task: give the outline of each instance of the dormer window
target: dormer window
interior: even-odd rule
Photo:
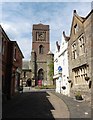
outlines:
[[[78,31],[78,26],[79,25],[75,24],[74,29],[74,33],[75,35]]]

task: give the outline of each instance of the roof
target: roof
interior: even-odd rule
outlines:
[[[30,65],[29,67],[29,61],[23,61],[22,64],[22,69],[24,69],[29,70],[30,68],[29,69]]]
[[[72,23],[70,31],[70,37],[72,33],[72,30],[75,17],[76,18],[83,24],[87,19],[93,12],[93,10],[91,10],[91,12],[85,17],[79,16],[76,11],[75,9],[73,12],[73,16]]]
[[[49,54],[53,54],[50,50],[48,53]]]
[[[49,25],[45,25],[41,23],[37,24],[33,24],[33,30],[49,30]]]
[[[9,42],[14,43],[17,47],[19,50],[21,54],[22,58],[24,58],[23,54],[18,45],[16,41],[11,41],[4,30],[0,24],[0,32],[4,33],[4,34],[8,41],[9,39]]]
[[[65,31],[63,31],[63,36],[65,39],[65,41],[69,41],[70,37],[65,35]]]
[[[1,34],[3,34],[7,39],[7,40],[11,41],[10,40],[6,33],[0,24],[0,30]]]
[[[75,9],[73,12],[74,16],[78,18],[81,22],[85,22],[83,21],[87,18],[79,16],[76,11]]]
[[[93,8],[88,15],[87,14],[86,19],[93,13]]]
[[[23,54],[19,47],[17,42],[15,41],[10,41],[12,42],[16,45],[19,50],[19,51],[21,54],[22,58],[24,58]]]

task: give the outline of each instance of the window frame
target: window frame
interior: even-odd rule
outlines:
[[[73,59],[77,59],[77,48],[76,43],[75,41],[72,45],[72,57]]]
[[[79,38],[78,39],[79,52],[79,56],[83,55],[85,52],[85,39],[84,34],[81,34]]]
[[[41,45],[39,47],[39,54],[44,54],[44,47],[45,46]]]

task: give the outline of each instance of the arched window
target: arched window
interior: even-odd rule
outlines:
[[[43,54],[44,53],[44,49],[43,45],[40,45],[39,48],[39,54]]]

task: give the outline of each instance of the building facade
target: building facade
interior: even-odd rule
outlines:
[[[16,41],[11,41],[13,49],[12,53],[13,51],[12,62],[12,75],[11,88],[11,95],[14,95],[16,91],[17,92],[18,92],[20,87],[20,81],[22,70],[22,60],[24,57]]]
[[[33,26],[32,33],[32,44],[31,59],[31,63],[32,75],[32,79],[36,80],[35,81],[35,85],[37,85],[39,80],[41,80],[43,85],[49,84],[51,83],[48,78],[48,67],[49,61],[50,63],[52,59],[53,61],[53,54],[49,52],[50,50],[50,46],[49,31],[49,25],[38,24],[34,24]]]
[[[65,39],[64,35],[62,35],[62,42],[60,46],[57,41],[57,44],[56,42],[57,48],[56,53],[54,55],[54,77],[53,77],[56,81],[56,92],[61,93],[65,95],[68,95],[69,97],[70,91],[70,85],[68,81],[69,79],[68,63],[68,43]]]
[[[1,26],[0,27],[0,35],[1,39],[0,39],[2,44],[0,44],[1,45],[0,48],[0,54],[1,56],[0,61],[1,59],[0,63],[2,63],[2,71],[1,75],[2,79],[2,91],[3,97],[6,97],[8,99],[12,98],[10,97],[14,95],[17,90],[18,92],[18,88],[20,84],[20,76],[22,68],[22,61],[23,55],[16,41],[10,41],[9,37],[7,35]]]
[[[72,24],[70,34],[70,39],[68,41],[68,51],[69,67],[69,79],[71,80],[72,84],[71,91],[71,95],[74,95],[77,91],[81,91],[81,93],[85,98],[89,98],[90,97],[92,80],[93,72],[92,74],[93,65],[92,67],[93,59],[93,38],[92,34],[93,20],[92,18],[93,14],[93,9],[85,18],[78,15],[75,9],[73,13],[73,17]]]

